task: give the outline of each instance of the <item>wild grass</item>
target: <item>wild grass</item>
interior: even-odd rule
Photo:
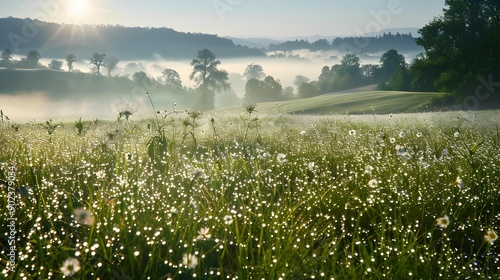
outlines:
[[[499,112],[364,116],[323,116],[259,115],[259,107],[252,109],[252,115],[202,115],[172,114],[147,120],[111,121],[79,121],[75,124],[51,122],[41,125],[33,123],[23,124],[15,131],[8,122],[0,124],[0,153],[2,193],[7,193],[8,168],[15,167],[16,181],[16,265],[14,271],[3,270],[2,275],[8,279],[57,279],[67,277],[79,279],[408,279],[498,279],[500,272],[500,249],[492,234],[500,232],[500,149]],[[8,265],[7,197],[2,195],[0,217],[4,230],[0,251],[2,269]]]

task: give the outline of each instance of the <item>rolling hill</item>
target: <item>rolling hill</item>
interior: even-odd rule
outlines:
[[[274,114],[279,112],[290,114],[376,114],[405,113],[427,111],[431,110],[426,106],[429,106],[430,100],[434,97],[441,95],[441,93],[423,92],[402,92],[366,90],[365,87],[354,90],[322,95],[310,98],[296,100],[276,103],[274,102],[258,103],[257,112],[267,114]],[[242,107],[234,107],[220,110],[217,112],[242,112]]]

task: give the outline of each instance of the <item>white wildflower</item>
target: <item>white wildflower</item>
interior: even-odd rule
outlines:
[[[488,230],[486,234],[484,236],[485,241],[490,242],[488,243],[493,244],[494,241],[497,240],[498,236],[494,230]]]
[[[72,276],[81,269],[80,263],[77,258],[70,257],[64,261],[63,264],[60,269],[62,273],[66,276]]]
[[[202,229],[201,227],[198,233],[198,236],[195,238],[198,240],[204,240],[209,239],[211,238],[211,234],[209,232],[209,228],[207,227],[203,227]]]
[[[444,217],[437,218],[436,220],[436,224],[441,228],[447,228],[447,226],[448,226],[450,222],[449,221],[449,217],[446,215],[444,215]]]
[[[286,155],[282,153],[281,153],[277,154],[277,155],[276,159],[279,164],[282,164],[287,162]]]
[[[365,165],[365,173],[367,174],[371,174],[374,169],[371,165],[367,165],[366,167]]]
[[[188,268],[188,269],[192,269],[196,267],[198,263],[198,259],[195,255],[189,254],[188,255],[187,253],[183,255],[182,264]]]
[[[231,225],[233,222],[233,217],[231,215],[227,215],[223,217],[224,223],[227,225]]]

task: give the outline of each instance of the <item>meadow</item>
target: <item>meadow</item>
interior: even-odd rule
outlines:
[[[13,124],[3,119],[0,125],[0,181],[2,192],[0,217],[3,231],[0,250],[2,277],[9,279],[237,279],[497,279],[500,275],[500,249],[497,238],[500,228],[500,111],[429,113],[412,114],[307,116],[284,114],[278,103],[273,114],[261,113],[259,107],[247,106],[234,113],[162,112],[146,120],[124,114],[120,121],[98,120]],[[8,256],[14,248],[15,258]]]

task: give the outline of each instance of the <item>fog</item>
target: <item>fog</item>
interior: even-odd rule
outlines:
[[[128,92],[122,92],[118,95],[114,94],[101,98],[73,98],[71,92],[62,100],[55,100],[46,92],[34,92],[0,93],[0,109],[13,120],[20,121],[27,121],[31,120],[44,121],[50,118],[55,119],[74,119],[82,116],[87,119],[97,118],[104,119],[115,118],[119,110],[119,104],[128,103],[136,107],[138,116],[152,116],[152,111],[149,102],[144,94],[144,88],[133,88]],[[310,80],[317,80],[323,66],[331,66],[339,63],[343,54],[332,51],[328,52],[321,51],[315,52],[307,50],[299,50],[285,53],[289,57],[272,57],[280,54],[274,53],[268,53],[269,57],[259,58],[233,59],[221,59],[220,68],[229,72],[229,81],[235,94],[242,99],[245,93],[244,89],[245,83],[243,76],[246,67],[252,63],[261,65],[266,75],[270,75],[279,80],[284,88],[293,85],[294,80],[297,75],[307,76]],[[166,60],[157,56],[155,60],[125,61],[120,61],[116,70],[112,72],[112,76],[127,76],[131,78],[134,73],[140,71],[146,72],[149,77],[156,78],[161,76],[161,72],[167,68],[171,68],[179,72],[184,86],[189,87],[195,87],[195,83],[188,78],[192,70],[191,60],[176,61]],[[379,62],[381,54],[359,55],[362,64],[375,64]],[[73,68],[82,72],[91,72],[90,64],[85,60],[78,60]],[[52,59],[46,58],[40,60],[41,64],[48,65]],[[405,54],[408,63],[417,54]],[[100,69],[103,75],[107,74],[106,69]],[[153,87],[150,92],[154,95],[155,91]],[[66,69],[65,63],[62,69]],[[216,101],[216,105],[221,103]]]

